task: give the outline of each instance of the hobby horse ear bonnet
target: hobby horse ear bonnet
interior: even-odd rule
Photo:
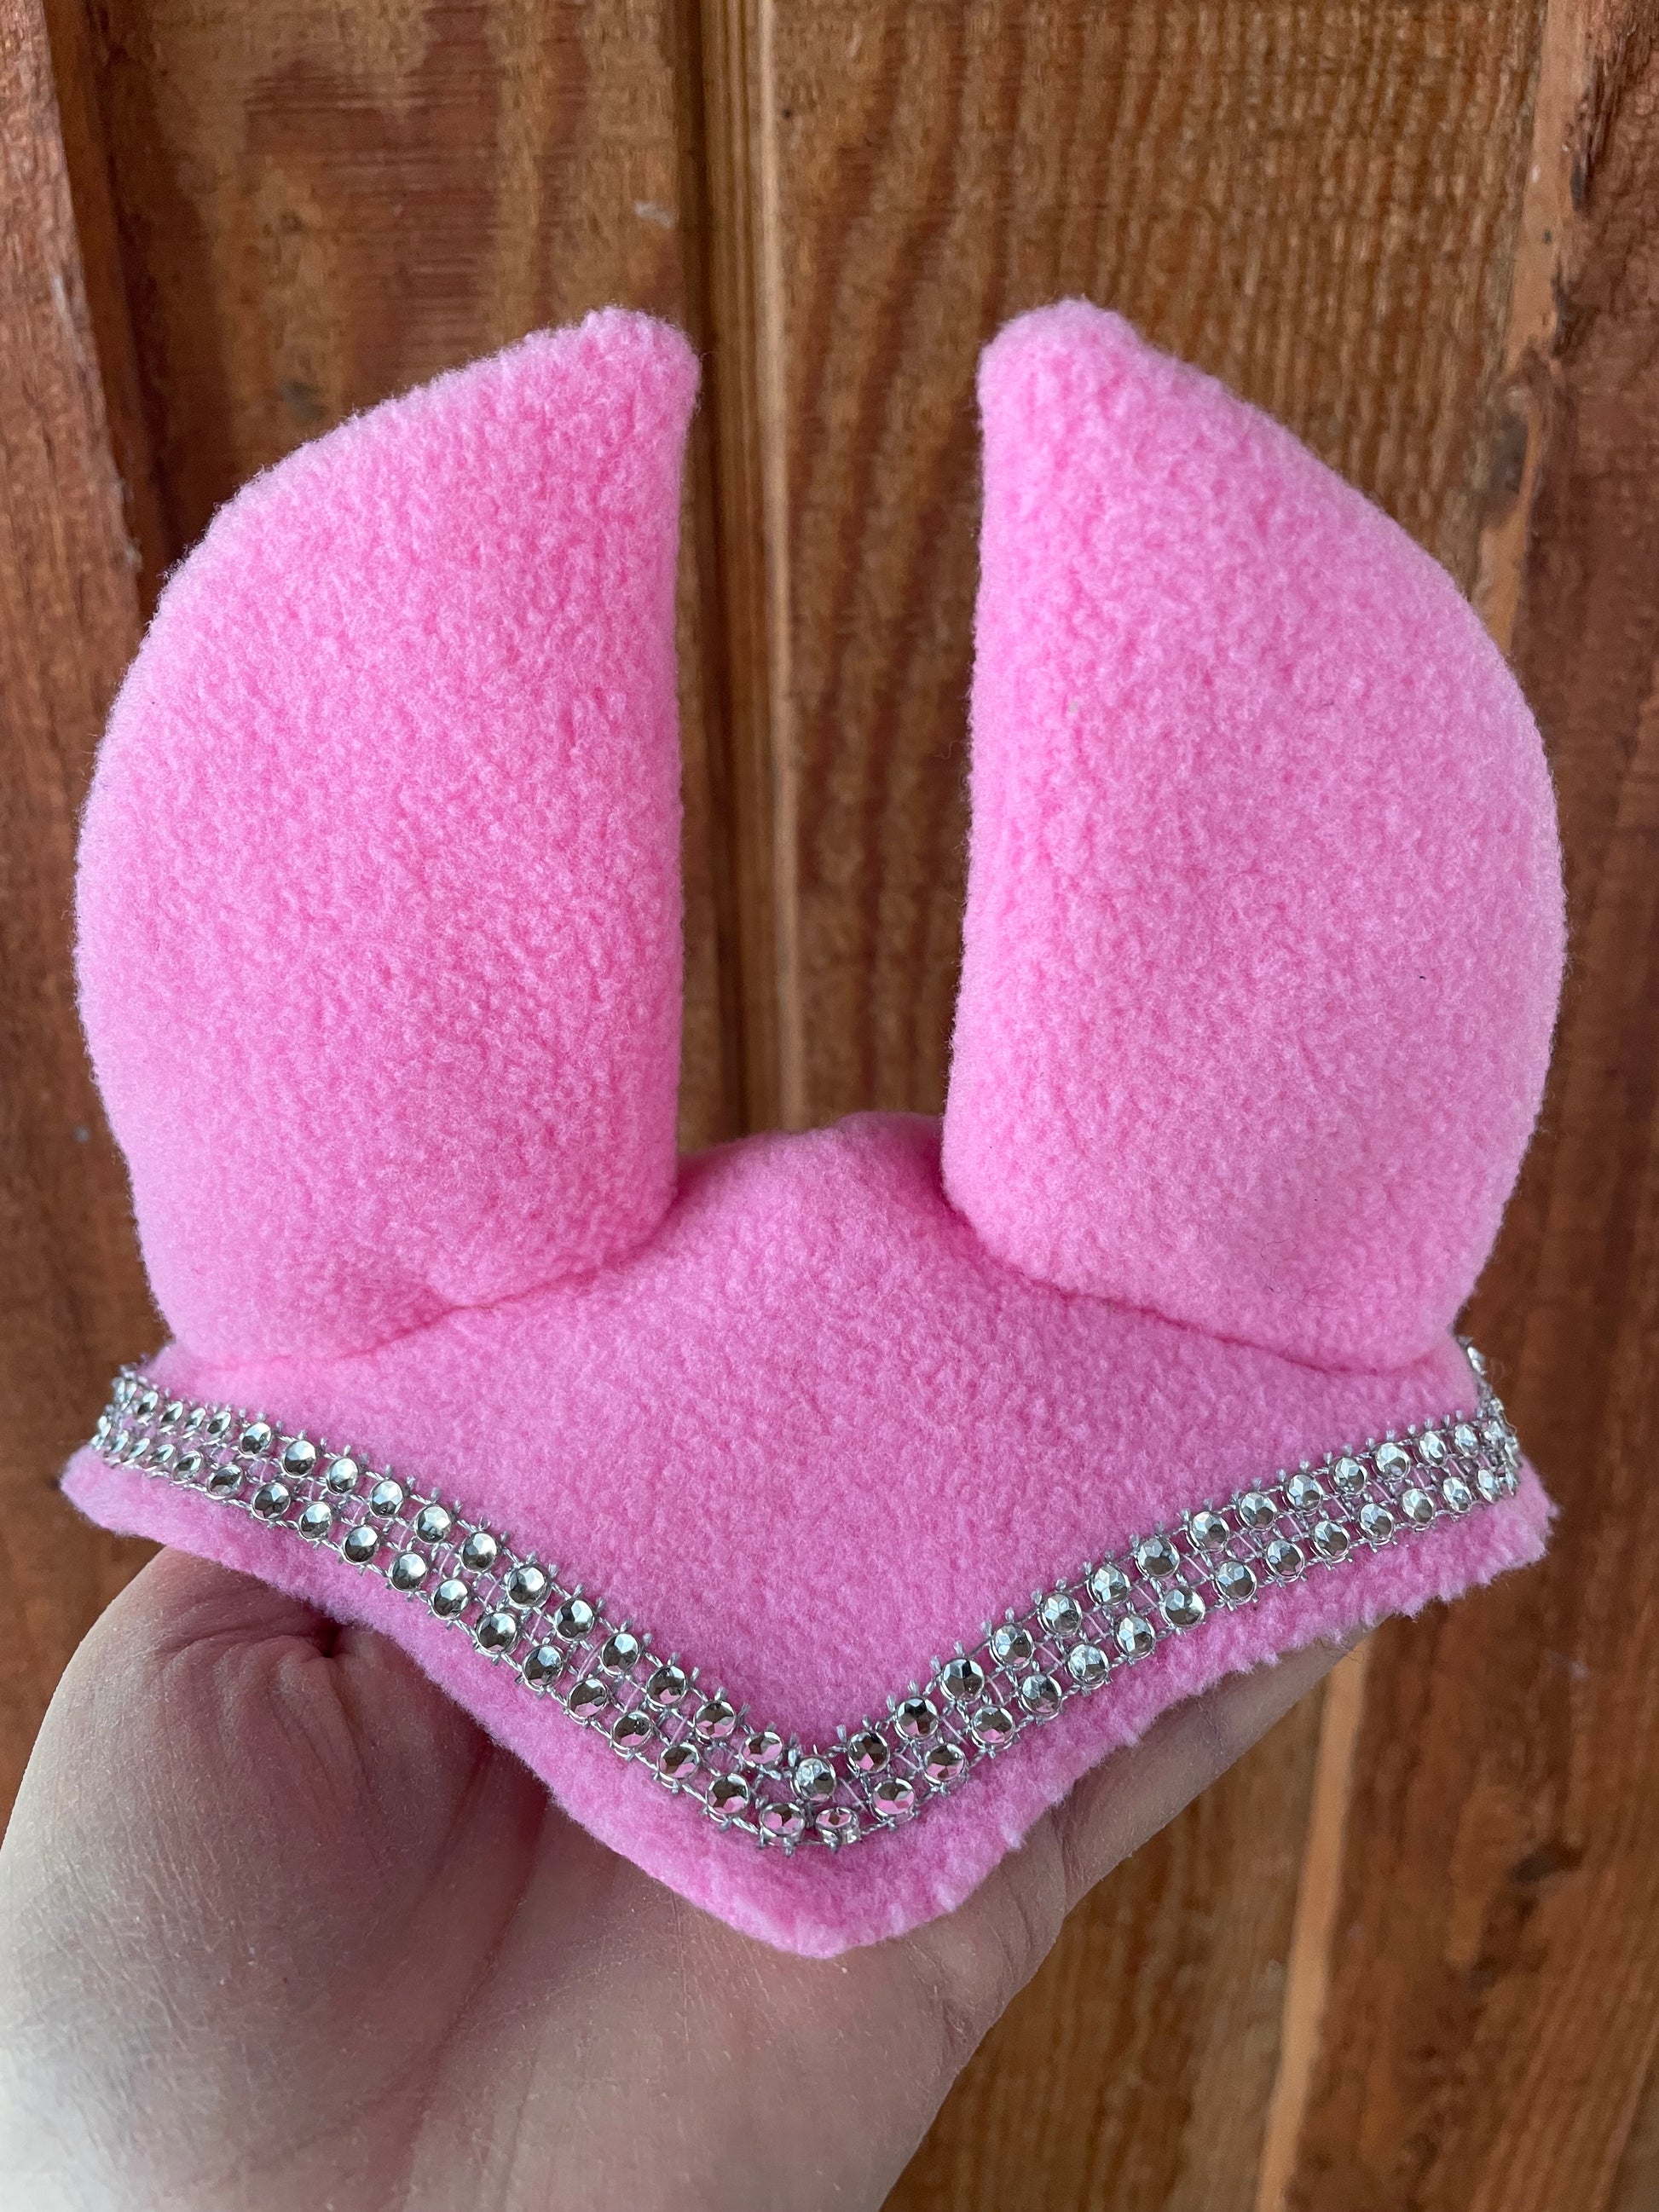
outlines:
[[[944,1120],[878,1113],[676,1160],[681,945],[674,607],[682,457],[697,369],[676,331],[615,310],[520,345],[345,423],[249,484],[173,579],[112,713],[84,819],[77,904],[82,1017],[171,1344],[128,1371],[64,1485],[93,1519],[212,1557],[390,1635],[605,1843],[741,1930],[813,1954],[895,1935],[956,1905],[1087,1768],[1222,1675],[1479,1582],[1540,1553],[1551,1508],[1454,1320],[1489,1250],[1540,1101],[1564,953],[1560,853],[1540,739],[1504,662],[1442,569],[1278,426],[1091,307],[1068,302],[1013,322],[983,356],[984,518],[971,711],[972,827],[962,984]]]

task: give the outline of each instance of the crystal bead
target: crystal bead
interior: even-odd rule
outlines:
[[[798,1842],[805,1832],[805,1817],[799,1808],[781,1801],[771,1801],[763,1808],[759,1815],[760,1825],[765,1832],[786,1843]]]
[[[362,1470],[357,1462],[349,1456],[342,1455],[334,1458],[328,1468],[325,1478],[329,1489],[337,1493],[349,1493],[355,1491]]]
[[[267,1451],[274,1439],[274,1432],[269,1425],[262,1421],[256,1421],[244,1427],[239,1439],[239,1449],[249,1456],[259,1456]]]
[[[511,1606],[520,1610],[527,1610],[540,1605],[548,1595],[550,1585],[544,1571],[536,1565],[524,1565],[514,1569],[505,1579],[504,1594]]]
[[[1469,1510],[1473,1503],[1473,1495],[1468,1486],[1460,1475],[1454,1474],[1446,1477],[1441,1484],[1441,1495],[1447,1507],[1455,1513],[1462,1514]]]
[[[695,1746],[687,1741],[666,1746],[659,1755],[658,1764],[659,1772],[670,1781],[677,1782],[682,1780],[697,1769],[700,1764],[700,1756]]]
[[[875,1730],[863,1730],[854,1735],[848,1742],[846,1753],[849,1767],[855,1772],[863,1775],[879,1771],[888,1765],[890,1754],[887,1741]]]
[[[894,1721],[900,1735],[908,1740],[926,1739],[938,1731],[939,1711],[927,1698],[917,1696],[901,1700],[895,1711]]]
[[[607,1638],[601,1649],[600,1663],[609,1671],[618,1674],[626,1674],[637,1664],[643,1654],[644,1648],[641,1639],[629,1630],[619,1628]]]
[[[1279,1539],[1269,1544],[1263,1556],[1269,1571],[1279,1579],[1289,1579],[1301,1572],[1304,1564],[1304,1555],[1299,1545],[1290,1539]]]
[[[717,1814],[727,1815],[739,1812],[750,1803],[751,1795],[749,1784],[740,1776],[730,1775],[718,1778],[710,1784],[708,1802]]]
[[[483,1528],[475,1528],[465,1537],[461,1547],[461,1562],[467,1569],[473,1571],[486,1571],[495,1565],[500,1551],[499,1542],[492,1533]]]
[[[1201,1510],[1189,1516],[1188,1531],[1193,1542],[1201,1550],[1212,1553],[1225,1544],[1231,1533],[1227,1522],[1222,1516],[1209,1510]]]
[[[1000,1666],[1018,1667],[1030,1658],[1034,1647],[1032,1638],[1026,1628],[1015,1625],[1006,1625],[994,1629],[989,1640],[992,1656]]]
[[[1401,1445],[1391,1440],[1377,1447],[1373,1455],[1378,1474],[1387,1480],[1397,1480],[1409,1472],[1411,1463],[1409,1456]]]
[[[252,1501],[252,1510],[262,1518],[271,1519],[280,1516],[292,1502],[292,1492],[287,1485],[279,1480],[274,1480],[262,1486],[256,1492]]]
[[[457,1577],[447,1577],[441,1581],[433,1593],[431,1601],[433,1611],[441,1618],[453,1619],[463,1611],[469,1601],[470,1591],[467,1584]]]
[[[1460,1423],[1453,1428],[1452,1439],[1455,1449],[1460,1455],[1471,1455],[1479,1449],[1479,1440],[1473,1426],[1467,1423]]]
[[[829,1844],[838,1845],[856,1840],[860,1833],[860,1823],[856,1814],[848,1806],[831,1805],[818,1812],[814,1824],[818,1833]]]
[[[214,1441],[220,1441],[228,1437],[233,1425],[233,1417],[228,1410],[221,1409],[210,1415],[208,1424],[208,1434]]]
[[[453,1525],[452,1515],[441,1504],[428,1504],[421,1509],[415,1521],[416,1533],[423,1542],[433,1545],[440,1544],[448,1536]]]
[[[1196,1625],[1205,1618],[1206,1607],[1200,1593],[1183,1584],[1175,1584],[1161,1601],[1161,1607],[1165,1618],[1174,1627],[1184,1629]]]
[[[948,1740],[942,1740],[929,1746],[923,1760],[923,1768],[930,1781],[941,1787],[947,1787],[959,1778],[967,1765],[966,1755],[959,1745]]]
[[[153,1464],[158,1472],[166,1473],[171,1469],[176,1456],[175,1448],[171,1443],[161,1443],[155,1448],[153,1455]]]
[[[983,1669],[972,1658],[960,1657],[949,1662],[942,1671],[940,1680],[945,1694],[956,1704],[965,1705],[982,1692],[986,1680]]]
[[[993,1749],[1000,1747],[1012,1739],[1017,1732],[1017,1723],[1012,1715],[1000,1705],[988,1705],[981,1709],[971,1722],[973,1733],[980,1742]]]
[[[143,1467],[148,1463],[150,1454],[150,1445],[148,1439],[141,1437],[135,1443],[129,1455],[129,1463],[135,1467]]]
[[[429,1562],[424,1554],[414,1550],[402,1552],[394,1560],[390,1571],[389,1580],[395,1589],[404,1592],[417,1589],[424,1582],[429,1571]]]
[[[368,1498],[369,1510],[380,1517],[389,1518],[396,1516],[404,1507],[405,1494],[403,1485],[390,1478],[383,1478],[374,1486]]]
[[[551,1642],[544,1642],[537,1645],[525,1660],[521,1671],[524,1680],[533,1688],[543,1688],[557,1677],[563,1667],[563,1654],[556,1644]]]
[[[593,1607],[580,1595],[574,1595],[561,1604],[553,1618],[553,1625],[556,1633],[568,1639],[576,1639],[586,1636],[594,1626],[597,1617]]]
[[[1121,1617],[1116,1625],[1115,1638],[1120,1650],[1126,1658],[1137,1659],[1152,1649],[1156,1640],[1155,1633],[1149,1621],[1138,1612],[1131,1611]]]
[[[1362,1488],[1365,1480],[1365,1469],[1359,1461],[1349,1455],[1337,1458],[1331,1470],[1333,1480],[1340,1492],[1351,1495]]]
[[[1215,1571],[1213,1580],[1218,1595],[1229,1606],[1237,1606],[1249,1601],[1254,1595],[1257,1586],[1255,1574],[1247,1564],[1233,1559],[1221,1562]]]
[[[1423,1489],[1412,1485],[1403,1492],[1399,1501],[1401,1510],[1413,1524],[1420,1527],[1428,1525],[1435,1518],[1435,1507],[1433,1498]]]
[[[1136,1563],[1142,1574],[1155,1580],[1164,1578],[1176,1573],[1180,1564],[1179,1556],[1174,1545],[1168,1537],[1160,1534],[1143,1540],[1135,1548]]]
[[[764,1770],[778,1767],[784,1760],[786,1747],[781,1735],[774,1729],[765,1729],[751,1733],[746,1739],[744,1748],[744,1756],[749,1762]]]
[[[204,1464],[202,1455],[194,1449],[182,1453],[178,1460],[176,1472],[179,1480],[193,1482],[201,1474]]]
[[[1243,1494],[1238,1500],[1237,1510],[1240,1518],[1246,1527],[1255,1529],[1267,1526],[1276,1518],[1277,1509],[1273,1499],[1262,1492],[1253,1490]]]
[[[1322,1519],[1316,1526],[1313,1534],[1314,1547],[1321,1558],[1330,1562],[1340,1561],[1348,1555],[1351,1547],[1351,1540],[1348,1531],[1341,1523],[1328,1519]]]
[[[795,1794],[806,1804],[820,1805],[828,1802],[835,1794],[837,1778],[834,1766],[829,1760],[817,1756],[806,1756],[799,1760],[794,1768],[792,1781]]]
[[[690,1687],[690,1680],[684,1670],[676,1662],[670,1662],[659,1666],[648,1679],[646,1686],[647,1694],[658,1704],[667,1706],[676,1706],[686,1694]]]
[[[708,1741],[719,1741],[729,1736],[736,1727],[738,1717],[735,1709],[722,1698],[715,1697],[705,1700],[695,1716],[693,1724],[698,1734]]]
[[[1502,1474],[1483,1467],[1476,1472],[1476,1485],[1483,1499],[1491,1504],[1498,1502],[1506,1494],[1506,1486]]]
[[[329,1534],[333,1520],[333,1510],[325,1501],[315,1500],[307,1505],[296,1523],[300,1534],[313,1541],[322,1539]]]
[[[1030,1711],[1040,1718],[1050,1717],[1060,1709],[1063,1696],[1061,1686],[1053,1676],[1042,1672],[1033,1672],[1022,1679],[1019,1686],[1021,1698]]]
[[[308,1476],[315,1468],[319,1455],[316,1445],[304,1437],[295,1437],[289,1442],[283,1452],[281,1463],[284,1473],[291,1477],[302,1478]]]
[[[1389,1507],[1379,1503],[1369,1502],[1361,1509],[1360,1522],[1362,1533],[1373,1546],[1386,1543],[1393,1535],[1395,1526],[1395,1516]]]
[[[380,1533],[369,1526],[359,1524],[348,1533],[342,1547],[343,1556],[351,1564],[362,1565],[374,1559],[380,1542]]]
[[[875,1784],[869,1794],[873,1807],[880,1815],[889,1818],[901,1818],[914,1809],[915,1795],[912,1784],[902,1776],[886,1776]]]
[[[607,1707],[611,1701],[611,1691],[602,1680],[590,1675],[577,1681],[571,1689],[568,1700],[568,1710],[577,1718],[588,1718]]]
[[[515,1616],[508,1611],[499,1609],[486,1612],[478,1621],[473,1632],[481,1649],[492,1654],[507,1651],[516,1643],[520,1632],[520,1625]]]
[[[1128,1595],[1129,1586],[1127,1577],[1116,1564],[1108,1561],[1095,1568],[1089,1577],[1088,1586],[1091,1595],[1097,1605],[1104,1607],[1121,1601]]]
[[[619,1749],[636,1751],[655,1737],[654,1725],[648,1713],[639,1708],[620,1715],[611,1729],[612,1740]]]
[[[137,1419],[149,1420],[157,1413],[161,1404],[160,1394],[154,1388],[145,1389],[138,1398],[134,1410]]]
[[[1437,1467],[1443,1462],[1447,1455],[1447,1446],[1443,1437],[1435,1430],[1426,1430],[1417,1438],[1417,1449],[1419,1458],[1429,1466]]]
[[[1074,1597],[1068,1592],[1060,1591],[1053,1594],[1044,1599],[1040,1609],[1040,1616],[1043,1627],[1052,1637],[1069,1637],[1079,1632],[1082,1624],[1081,1613]]]
[[[182,1401],[175,1400],[168,1402],[161,1415],[161,1425],[167,1429],[176,1429],[184,1419],[185,1408]]]
[[[1066,1656],[1067,1668],[1074,1680],[1083,1689],[1091,1689],[1105,1680],[1109,1670],[1109,1662],[1105,1655],[1096,1644],[1083,1643],[1074,1646]]]
[[[187,1431],[193,1434],[199,1433],[208,1422],[209,1415],[207,1408],[199,1405],[191,1408],[186,1419],[185,1425]]]
[[[207,1477],[206,1486],[210,1492],[218,1496],[230,1495],[240,1487],[242,1478],[241,1469],[233,1462],[225,1462],[213,1466]]]

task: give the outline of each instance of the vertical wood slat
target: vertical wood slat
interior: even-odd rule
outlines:
[[[47,1697],[82,1629],[144,1554],[143,1548],[73,1527],[51,1483],[70,1448],[88,1432],[118,1355],[155,1333],[127,1220],[124,1180],[85,1066],[70,969],[69,916],[76,819],[104,713],[137,635],[140,609],[74,220],[46,23],[36,0],[18,0],[0,20],[0,162],[7,218],[0,246],[0,1803],[9,1804]]]
[[[104,125],[118,185],[125,276],[162,493],[164,560],[187,550],[219,504],[252,474],[355,410],[542,326],[614,301],[665,315],[707,342],[710,252],[696,25],[676,0],[432,0],[414,8],[380,0],[335,8],[305,0],[230,9],[205,0],[100,0],[100,76]],[[724,604],[708,520],[721,400],[706,391],[688,465],[688,541],[695,557],[682,564],[680,636],[687,951],[681,1130],[689,1148],[732,1135],[743,1125],[741,1007],[730,979],[738,960],[726,823],[731,781],[720,749]]]
[[[1547,735],[1560,799],[1574,954],[1542,1127],[1475,1312],[1521,1431],[1561,1510],[1546,1563],[1437,1619],[1389,1629],[1371,1659],[1328,2026],[1287,2203],[1305,2209],[1622,2212],[1652,2200],[1659,1924],[1659,1816],[1650,1784],[1659,1747],[1659,1574],[1645,1522],[1659,1425],[1651,1355],[1659,1313],[1659,573],[1658,52],[1650,10],[1608,5],[1584,9],[1583,99],[1571,118],[1567,235],[1548,238],[1554,311],[1517,364],[1543,431],[1527,559],[1514,615],[1514,659]]]
[[[759,125],[775,133],[787,544],[781,580],[787,642],[773,731],[796,981],[781,1051],[789,1119],[811,1124],[860,1105],[938,1106],[954,988],[965,816],[962,790],[977,471],[971,387],[977,343],[1019,307],[1074,289],[1130,313],[1157,339],[1225,374],[1369,488],[1471,582],[1488,472],[1488,408],[1498,375],[1541,23],[1540,8],[1425,11],[1164,9],[1132,4],[962,10],[757,4],[775,78]],[[1279,2002],[1314,1772],[1316,1717],[1306,1712],[1088,1903],[1045,1972],[988,2043],[891,2200],[895,2206],[1048,2201],[1218,2207],[1249,2205],[1279,2051]],[[1213,2062],[1190,1992],[1211,2021],[1253,2023]]]

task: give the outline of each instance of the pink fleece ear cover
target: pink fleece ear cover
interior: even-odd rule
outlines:
[[[974,822],[963,992],[945,1123],[876,1115],[673,1161],[680,948],[672,598],[681,451],[696,370],[677,333],[616,311],[525,344],[347,424],[247,488],[173,581],[113,713],[84,821],[79,905],[83,1017],[173,1342],[149,1370],[164,1389],[365,1454],[594,1589],[752,1716],[846,1766],[837,1731],[873,1718],[1005,1614],[1160,1529],[1195,1542],[1194,1510],[1350,1445],[1478,1409],[1450,1323],[1488,1249],[1539,1103],[1563,957],[1562,893],[1550,787],[1535,730],[1500,659],[1435,564],[1278,428],[1093,308],[1069,303],[1012,324],[984,357],[986,510],[973,707]],[[374,1571],[106,1447],[77,1454],[65,1486],[94,1517],[228,1561],[394,1636],[599,1836],[733,1925],[806,1953],[893,1935],[957,1903],[1089,1765],[1220,1674],[1535,1557],[1550,1510],[1534,1476],[1395,1541],[1357,1545],[1156,1644],[989,1757],[843,1848],[759,1848],[527,1685],[522,1650],[498,1654]]]

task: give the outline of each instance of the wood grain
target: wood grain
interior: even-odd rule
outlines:
[[[433,0],[413,7],[400,0],[277,0],[257,8],[227,8],[216,0],[98,0],[103,119],[120,217],[123,262],[164,507],[166,558],[185,551],[220,503],[252,473],[356,410],[525,334],[613,301],[665,314],[707,340],[708,245],[696,15],[672,0]],[[724,757],[722,595],[708,521],[718,397],[706,392],[688,465],[688,540],[680,617],[687,947],[681,1138],[694,1148],[741,1127],[742,1018]]]
[[[1659,1569],[1644,1526],[1659,1427],[1651,1354],[1659,1319],[1659,63],[1650,10],[1605,9],[1586,15],[1589,67],[1572,131],[1571,224],[1553,280],[1558,317],[1530,370],[1545,400],[1544,441],[1514,631],[1514,659],[1546,732],[1559,791],[1575,951],[1543,1126],[1474,1316],[1526,1441],[1561,1510],[1545,1565],[1437,1616],[1388,1630],[1370,1665],[1326,2033],[1288,2203],[1308,2209],[1586,2212],[1650,2202],[1659,1954],[1659,1812],[1650,1783],[1659,1749]]]
[[[1010,313],[1071,291],[1125,311],[1152,337],[1267,406],[1470,582],[1488,471],[1487,411],[1499,363],[1541,21],[1538,1],[1379,9],[1366,1],[1286,7],[1134,0],[916,8],[798,0],[758,9],[770,64],[758,125],[775,138],[786,468],[787,672],[775,733],[786,805],[781,878],[795,884],[793,1035],[783,1039],[787,1118],[809,1124],[866,1105],[936,1109],[942,1096],[957,960],[964,833],[964,720],[976,527],[975,349]]]
[[[82,1050],[70,969],[68,923],[76,818],[104,712],[138,632],[136,556],[123,520],[123,488],[112,460],[43,18],[35,0],[17,0],[0,18],[0,161],[7,217],[0,265],[0,1591],[7,1631],[0,1639],[0,1805],[9,1806],[46,1702],[67,1658],[94,1616],[143,1554],[76,1522],[52,1486],[68,1449],[87,1434],[118,1359],[152,1347],[158,1333],[136,1259],[121,1170],[102,1121]]]
[[[754,10],[763,78],[750,110],[775,168],[776,242],[758,249],[777,274],[781,399],[785,538],[771,583],[786,632],[772,671],[784,988],[781,1077],[786,1120],[806,1125],[864,1105],[935,1109],[941,1099],[957,962],[963,841],[964,704],[975,569],[976,454],[971,389],[976,347],[1009,313],[1068,291],[1110,305],[1272,409],[1473,582],[1542,21],[1540,8],[1166,9],[1127,4],[910,9],[796,3]],[[1267,1976],[1281,1992],[1314,1770],[1315,1717],[1309,1714],[1076,1915],[1055,1960],[987,2044],[892,2203],[1252,2205],[1279,2034],[1255,2011]],[[1182,2028],[1186,1993],[1201,1986],[1217,2019],[1259,2022],[1233,2044],[1224,2094]],[[1144,2021],[1159,2022],[1165,2065],[1119,2065]],[[1167,1870],[1203,1860],[1209,1875],[1184,1887]]]

